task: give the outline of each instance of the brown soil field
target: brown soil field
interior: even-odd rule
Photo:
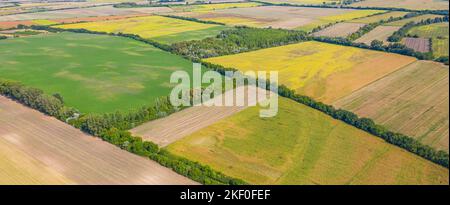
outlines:
[[[86,17],[111,16],[135,15],[138,14],[148,14],[159,13],[172,12],[173,10],[167,7],[157,7],[135,8],[115,8],[111,6],[100,6],[98,7],[85,8],[77,9],[72,9],[52,11],[21,14],[9,15],[1,16],[1,21],[11,21],[26,20],[49,19],[77,18]]]
[[[332,26],[326,28],[318,32],[311,34],[314,36],[318,36],[337,37],[346,37],[351,34],[357,31],[362,27],[366,25],[365,24],[357,23],[348,23],[342,22],[344,23],[339,23]]]
[[[0,95],[0,184],[196,184],[196,183],[148,159],[130,153],[92,136],[85,134],[69,125],[24,106]]]
[[[419,52],[429,52],[430,50],[430,40],[426,38],[403,38],[402,41],[403,44],[405,44],[405,46]]]
[[[147,14],[130,14],[132,15],[112,16],[108,16],[88,17],[72,18],[54,19],[50,20],[56,24],[68,23],[89,22],[97,21],[114,20],[143,16],[149,15]],[[18,26],[20,24],[29,26],[32,25],[39,25],[39,21],[6,21],[4,22],[0,22],[0,29],[5,29],[14,28]]]
[[[356,91],[349,95],[334,102],[335,107],[343,108],[354,112],[361,116],[372,118],[378,123],[385,126],[390,129],[416,138],[426,144],[449,152],[449,67],[435,62],[425,61],[418,61]]]
[[[383,43],[387,43],[387,38],[392,35],[395,31],[399,30],[402,27],[396,26],[379,26],[377,27],[356,40],[355,41],[355,42],[360,43],[364,43],[368,45],[370,45],[373,40],[379,40],[385,42]]]
[[[145,139],[153,142],[161,146],[166,146],[186,136],[211,125],[222,119],[233,115],[247,108],[249,106],[205,106],[194,106],[173,114],[167,117],[152,121],[139,126],[131,130],[130,130],[134,135],[141,136]],[[251,99],[250,102],[256,102],[256,99]],[[229,93],[233,91],[228,91]]]

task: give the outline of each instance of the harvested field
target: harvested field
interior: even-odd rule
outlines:
[[[71,18],[55,19],[49,20],[41,19],[29,21],[14,21],[0,22],[0,29],[16,28],[19,24],[30,26],[31,25],[48,25],[59,24],[72,23],[87,22],[102,21],[111,20],[115,20],[134,17],[143,16],[148,15],[146,14],[137,14],[135,15],[111,16],[88,17],[75,18]]]
[[[129,153],[92,136],[87,135],[69,125],[30,109],[0,95],[0,184],[196,184],[196,183],[148,159]]]
[[[144,14],[163,13],[172,12],[173,10],[167,7],[157,7],[135,8],[115,8],[111,6],[99,6],[101,7],[96,7],[77,9],[60,10],[56,11],[41,12],[22,14],[10,15],[2,16],[2,21],[13,21],[26,20],[49,19],[77,18],[86,17],[111,16],[133,15]]]
[[[370,45],[373,40],[377,40],[382,41],[385,43],[389,42],[387,41],[388,37],[401,28],[402,27],[396,26],[379,26],[377,27],[356,40],[355,41],[355,42],[360,43],[364,43],[368,45]]]
[[[446,9],[448,10],[449,5],[449,1],[447,0],[366,0],[358,2],[351,4],[350,5],[350,6],[359,7],[357,6],[364,7],[373,7],[394,8],[403,8],[415,10],[442,10]]]
[[[245,8],[256,7],[261,5],[263,4],[252,2],[238,2],[234,3],[217,3],[211,4],[191,5],[175,6],[171,7],[174,11],[179,12],[201,12],[217,10],[235,8]]]
[[[318,36],[337,37],[344,37],[344,38],[353,33],[357,31],[362,27],[366,25],[365,24],[357,23],[348,23],[342,22],[344,23],[339,23],[332,26],[326,28],[318,32],[313,33],[312,35],[314,36]]]
[[[403,37],[402,42],[405,46],[414,50],[418,52],[429,52],[430,50],[430,39],[424,38],[404,38]]]
[[[48,94],[58,93],[62,95],[66,104],[76,108],[85,113],[98,113],[113,112],[119,110],[126,111],[139,108],[145,105],[151,105],[159,96],[167,96],[175,85],[168,83],[172,72],[182,69],[192,74],[192,63],[178,56],[165,52],[150,45],[130,39],[103,35],[84,34],[64,32],[60,33],[1,40],[0,44],[0,69],[1,77],[22,82],[26,85],[42,89]]]
[[[340,21],[349,20],[385,11],[371,10],[336,9],[330,8],[320,8],[298,7],[274,6],[261,6],[263,7],[245,8],[238,8],[204,12],[198,12],[176,13],[176,15],[192,17],[204,20],[209,20],[234,25],[242,25],[262,27],[267,27],[291,29],[301,29],[307,31],[309,31],[316,27]]]
[[[410,35],[416,35],[422,38],[430,38],[432,43],[432,50],[435,57],[445,56],[449,56],[449,23],[439,23],[421,26],[415,27],[411,29],[408,33]]]
[[[207,165],[227,175],[240,178],[254,184],[449,184],[449,173],[448,169],[435,164],[397,147],[387,143],[380,139],[306,106],[284,98],[280,98],[278,116],[271,118],[258,118],[259,107],[251,107],[196,132],[168,146],[170,152]]]
[[[165,146],[199,130],[211,125],[218,121],[241,111],[247,108],[247,106],[205,106],[194,106],[173,114],[167,117],[146,123],[130,130],[134,135],[140,136],[161,146]],[[257,99],[250,99],[250,103],[255,103]],[[233,91],[228,91],[231,95]],[[255,91],[255,88],[251,89]]]
[[[102,21],[82,23],[59,25],[54,27],[68,29],[76,29],[81,28],[89,30],[113,33],[117,33],[119,32],[131,34],[136,34],[144,38],[154,38],[160,42],[168,44],[188,40],[197,40],[217,35],[222,30],[226,28],[225,26],[210,24],[206,24],[166,17],[158,16],[147,16],[143,17],[130,18],[118,20]]]
[[[354,112],[361,116],[370,118],[392,130],[409,135],[418,139],[424,143],[439,149],[449,152],[449,72],[448,67],[438,63],[426,61],[417,61],[349,95],[335,102],[334,105]]]
[[[437,17],[443,17],[442,15],[424,14],[426,15],[415,16],[417,17],[408,18],[397,21],[394,21],[383,25],[390,26],[402,26],[410,22],[414,22],[416,23],[429,19],[433,19]]]
[[[317,100],[324,102],[331,102],[349,94],[358,89],[416,60],[415,58],[394,54],[369,50],[310,41],[296,44],[265,49],[238,54],[205,59],[208,62],[245,71],[252,70],[278,71],[279,79],[279,83],[287,86],[302,94],[313,97]]]
[[[366,24],[378,22],[382,20],[388,20],[392,17],[393,18],[398,17],[402,17],[409,13],[409,12],[391,11],[392,12],[388,12],[371,16],[357,19],[349,21],[349,22],[356,23],[362,23]]]

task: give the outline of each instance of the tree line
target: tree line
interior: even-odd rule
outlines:
[[[448,168],[449,166],[449,155],[444,151],[439,151],[408,136],[390,131],[380,125],[375,124],[370,118],[360,118],[355,114],[349,111],[334,108],[333,106],[318,102],[307,96],[296,94],[294,90],[290,89],[283,85],[279,85],[279,95],[293,100],[318,110],[334,118],[368,132],[383,139],[387,142],[405,149],[424,158]],[[431,53],[420,53],[408,48],[402,44],[394,43],[387,46],[379,45],[376,42],[369,45],[361,43],[355,43],[344,38],[317,37],[313,37],[314,40],[323,42],[369,49],[392,52],[415,57],[421,59],[428,59],[432,58]],[[94,32],[83,29],[55,29],[58,31],[67,31],[121,36],[134,39],[157,47],[161,49],[175,54],[179,54],[173,47],[142,38],[137,35],[120,33],[114,34],[102,32]],[[111,127],[103,126],[107,122],[114,122],[114,116],[106,117],[107,121],[99,120],[102,116],[94,116],[91,120],[93,126],[88,126],[86,123],[84,128],[79,125],[74,125],[89,133],[99,133]],[[201,63],[207,68],[218,72],[224,75],[226,71],[235,71],[238,69],[232,68],[227,68],[223,66],[205,62],[199,59],[181,55],[185,58],[191,59],[195,62]],[[120,122],[126,124],[121,128],[128,128],[129,124],[121,120],[112,124],[119,127]],[[54,29],[47,26],[38,26],[42,29],[48,29],[50,31]],[[266,89],[269,89],[270,82],[268,81]],[[261,29],[264,30],[280,30],[278,29]],[[241,27],[247,29],[260,29]],[[194,50],[199,48],[191,47]],[[107,116],[112,114],[104,114]]]
[[[189,57],[191,59],[199,59],[218,56],[233,54],[266,48],[270,47],[279,46],[310,40],[306,32],[300,31],[296,31],[280,29],[272,29],[268,28],[264,29],[258,28],[253,28],[242,26],[240,26],[233,29],[223,31],[215,37],[210,37],[205,39],[181,42],[172,44],[171,51],[176,54]]]
[[[383,19],[377,22],[371,23],[368,24],[360,28],[357,32],[353,33],[347,37],[347,39],[353,41],[361,37],[365,34],[371,31],[380,25],[392,22],[410,18],[422,15],[424,15],[418,12],[413,12],[415,13],[407,13],[406,15],[398,17],[392,17],[392,16],[388,19],[387,20]],[[378,15],[382,15],[380,14],[375,14]]]
[[[256,0],[249,0],[252,2],[260,3],[264,5],[273,6],[281,6],[298,7],[302,7],[323,8],[343,8],[347,9],[368,10],[381,10],[392,11],[413,12],[420,12],[424,14],[448,15],[449,15],[449,11],[447,10],[416,10],[403,8],[385,7],[368,7],[354,6],[348,5],[357,1],[352,0],[348,0],[351,1],[343,4],[298,4],[282,3],[278,3],[264,2]]]
[[[203,184],[226,184],[231,185],[248,184],[242,180],[230,177],[225,175],[197,162],[173,155],[149,141],[143,141],[141,137],[133,136],[127,130],[145,122],[166,116],[180,109],[172,106],[167,97],[158,98],[153,106],[141,108],[127,113],[119,112],[103,114],[89,114],[76,117],[79,112],[78,110],[65,106],[61,95],[57,94],[51,95],[45,94],[42,90],[26,86],[18,82],[0,79],[0,94],[5,96],[29,107],[37,110],[47,115],[55,117],[60,120],[66,121],[73,126],[80,129],[85,132],[91,134],[132,153],[152,159],[182,175],[192,179]]]
[[[419,22],[415,23],[416,22],[410,22],[401,27],[398,31],[394,32],[388,39],[389,42],[397,42],[401,41],[402,38],[406,36],[410,37],[414,37],[416,36],[411,36],[407,33],[414,27],[432,24],[436,23],[449,22],[449,16],[445,16],[443,17],[437,17],[433,19],[429,19],[423,20]]]

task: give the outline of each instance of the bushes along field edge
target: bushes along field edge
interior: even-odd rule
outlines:
[[[318,102],[307,96],[296,94],[294,90],[290,89],[283,85],[279,85],[279,95],[290,99],[318,110],[336,119],[372,134],[383,139],[389,143],[395,145],[435,163],[443,166],[449,169],[449,154],[442,150],[438,151],[436,149],[422,143],[411,137],[398,133],[393,132],[388,130],[382,126],[374,123],[373,119],[365,118],[360,118],[355,114],[349,111],[334,108],[333,106]],[[133,117],[129,116],[125,118],[118,117],[113,114],[104,114],[103,116],[97,115],[83,124],[76,126],[89,133],[97,136],[103,131],[115,127],[122,130],[130,129],[143,121],[134,122]],[[40,29],[47,30],[53,32],[65,31],[120,36],[137,40],[154,46],[169,52],[173,52],[172,47],[142,38],[140,36],[132,34],[121,34],[123,33],[112,34],[104,32],[95,32],[84,29],[66,29],[52,28],[45,26],[31,26],[31,28],[39,30]],[[391,45],[371,49],[388,49],[394,52],[411,52],[416,55],[421,54],[417,58],[427,58],[429,54],[418,53],[409,49],[405,49],[404,45],[396,43]],[[193,59],[182,56],[197,63],[202,63],[205,67],[223,74],[227,71],[235,71],[238,69],[230,68],[226,68],[222,66],[210,63],[197,59]],[[315,37],[314,39],[322,38],[323,42],[332,41],[336,44],[355,44],[364,48],[370,47],[365,44],[354,43],[346,39],[340,38],[329,38]],[[112,123],[115,126],[109,127],[106,122],[110,123],[112,119],[116,119]],[[126,121],[131,119],[131,123]]]
[[[42,90],[26,86],[14,81],[4,80],[0,79],[0,94],[45,114],[66,122],[79,129],[102,139],[120,148],[130,152],[153,160],[164,166],[169,168],[181,175],[203,184],[216,184],[239,185],[248,184],[242,180],[230,177],[214,170],[208,166],[172,154],[164,149],[160,149],[155,143],[148,141],[143,141],[141,137],[132,136],[128,129],[148,121],[166,116],[178,110],[170,104],[167,97],[158,99],[153,107],[146,107],[127,113],[90,114],[78,117],[74,117],[79,113],[76,109],[65,106],[60,94],[49,95],[45,94]]]

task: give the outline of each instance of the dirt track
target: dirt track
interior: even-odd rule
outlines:
[[[9,148],[0,150],[0,184],[196,184],[196,183],[148,159],[127,152],[99,139],[88,135],[64,123],[26,107],[4,97],[0,95],[0,148]]]

